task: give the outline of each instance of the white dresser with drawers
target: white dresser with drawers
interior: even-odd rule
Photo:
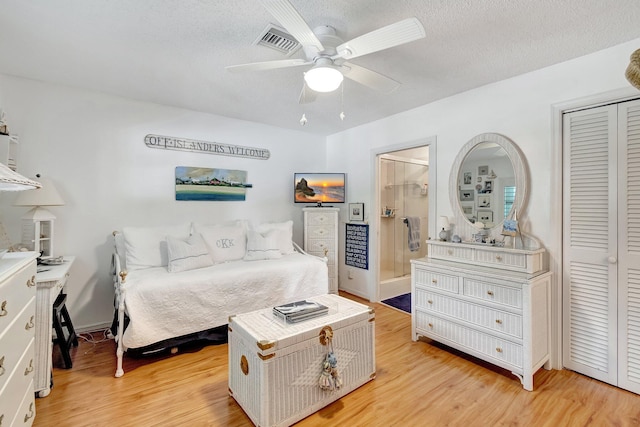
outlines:
[[[533,250],[513,249],[483,245],[428,241],[428,258],[412,260],[412,337],[414,341],[423,336],[439,342],[511,371],[519,379],[526,390],[533,391],[533,375],[541,367],[549,368],[550,350],[550,317],[551,273],[544,270],[544,249]]]
[[[31,426],[35,415],[34,373],[35,312],[36,290],[36,259],[37,253],[33,252],[6,253],[0,260],[0,426]]]
[[[320,208],[303,208],[304,220],[304,250],[310,254],[328,259],[329,289],[329,293],[338,294],[338,218],[339,208],[324,207]]]

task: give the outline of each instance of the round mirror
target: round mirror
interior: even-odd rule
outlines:
[[[462,148],[453,165],[450,178],[450,198],[452,207],[456,216],[456,225],[463,228],[456,233],[465,232],[472,234],[475,229],[474,223],[483,223],[485,228],[494,229],[501,227],[505,218],[513,218],[514,214],[518,215],[523,211],[528,190],[523,157],[514,142],[499,134],[488,133],[476,136]]]

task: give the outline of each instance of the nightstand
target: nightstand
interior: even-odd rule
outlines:
[[[52,337],[53,304],[63,288],[69,276],[69,270],[75,258],[74,256],[64,256],[64,263],[57,265],[39,265],[36,276],[36,318],[35,341],[35,369],[34,390],[39,398],[48,396],[51,390],[52,360],[52,352],[53,348]]]

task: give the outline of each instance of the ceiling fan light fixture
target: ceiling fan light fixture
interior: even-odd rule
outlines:
[[[318,92],[331,92],[339,88],[343,80],[343,76],[341,72],[334,67],[322,65],[317,65],[305,73],[304,79],[308,87],[312,90]]]

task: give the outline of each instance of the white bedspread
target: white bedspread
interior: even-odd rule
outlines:
[[[228,323],[229,316],[328,293],[328,273],[326,263],[316,257],[295,253],[273,260],[249,261],[236,261],[205,268],[169,274],[166,267],[161,267],[130,271],[125,280],[125,306],[130,322],[124,333],[123,344],[126,348],[138,348],[164,340],[208,329]]]

